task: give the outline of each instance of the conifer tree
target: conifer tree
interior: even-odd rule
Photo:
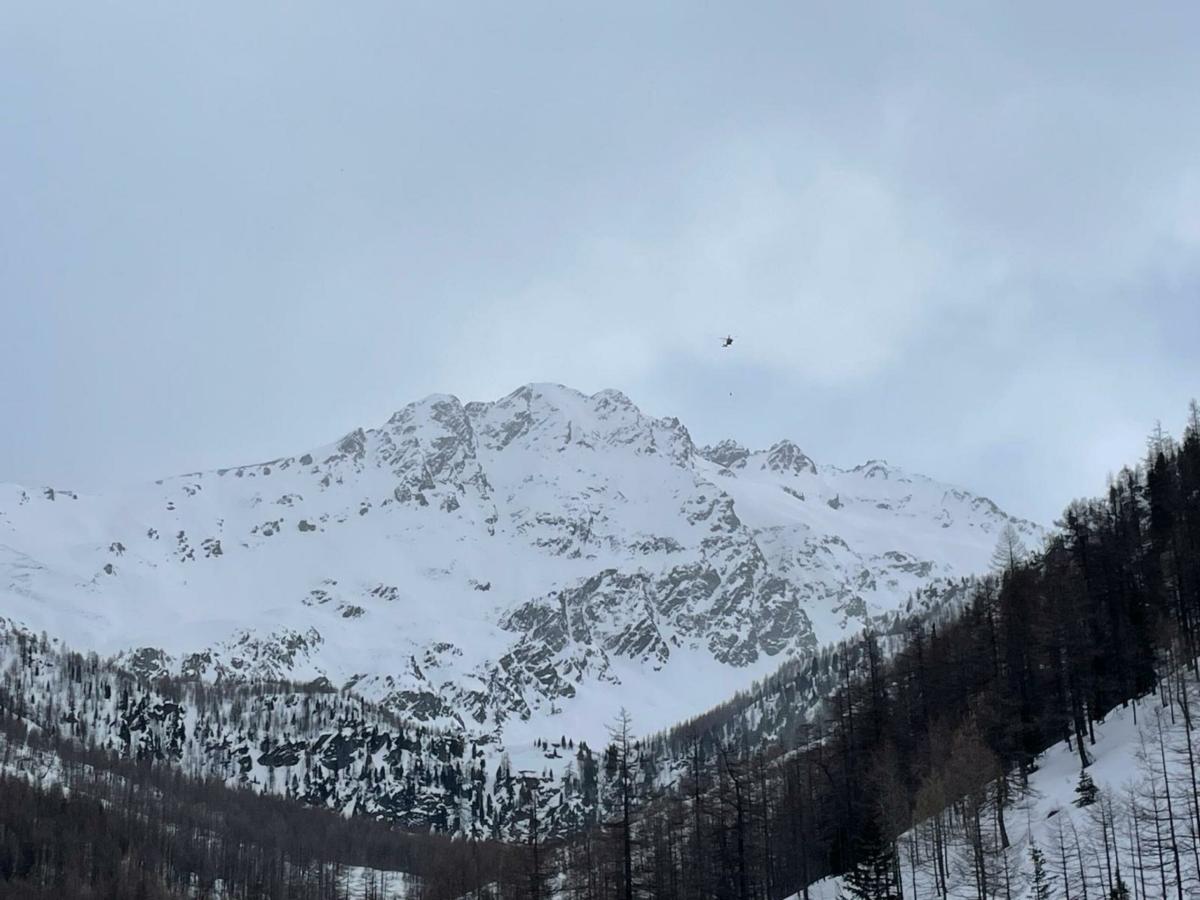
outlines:
[[[1098,789],[1086,770],[1081,770],[1079,781],[1075,789],[1075,793],[1077,797],[1074,803],[1077,807],[1086,807],[1091,805],[1097,801],[1098,797]]]
[[[993,570],[1002,574],[1008,574],[1014,571],[1026,556],[1028,551],[1015,527],[1009,522],[1004,525],[998,538],[991,560]]]
[[[858,862],[844,876],[842,897],[846,900],[903,900],[902,888],[896,881],[897,866],[893,842],[885,839],[877,823],[871,818],[864,825],[857,841]]]
[[[634,892],[632,861],[632,819],[635,785],[630,771],[636,763],[636,751],[632,731],[632,718],[624,706],[619,710],[616,720],[608,728],[611,740],[609,752],[616,781],[619,820],[616,824],[621,834],[622,878],[624,900],[632,900]]]
[[[1053,877],[1047,873],[1044,854],[1036,844],[1032,844],[1030,852],[1033,867],[1032,900],[1049,900],[1052,896],[1052,889]]]

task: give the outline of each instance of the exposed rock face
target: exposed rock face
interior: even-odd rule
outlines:
[[[814,475],[818,474],[816,464],[791,441],[784,440],[773,445],[767,453],[766,468],[773,472],[793,475],[810,474]]]
[[[530,384],[495,402],[462,404],[452,396],[434,396],[400,409],[379,429],[357,429],[331,445],[294,457],[164,480],[119,496],[88,497],[66,491],[0,486],[0,608],[16,621],[121,659],[127,668],[147,676],[167,672],[205,680],[316,680],[352,689],[407,717],[515,746],[542,734],[568,733],[599,742],[605,721],[623,703],[647,731],[700,711],[794,656],[860,628],[867,619],[901,607],[918,588],[985,569],[1000,528],[1012,520],[1029,544],[1038,542],[1038,527],[1011,519],[987,500],[874,461],[849,471],[817,464],[789,440],[755,452],[729,441],[698,450],[679,420],[648,417],[618,391],[587,396],[560,386]]]
[[[737,469],[744,468],[746,461],[750,455],[750,451],[736,442],[728,439],[712,446],[703,448],[700,453],[704,458],[724,468],[731,469]]]

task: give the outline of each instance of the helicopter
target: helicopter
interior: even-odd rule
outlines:
[[[734,337],[727,335],[721,341],[721,345],[722,349],[729,348],[734,342]]]

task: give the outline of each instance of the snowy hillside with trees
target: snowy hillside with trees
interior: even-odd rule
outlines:
[[[938,812],[897,838],[894,861],[881,845],[846,877],[825,879],[792,897],[813,900],[870,897],[963,898],[996,897],[1047,900],[1060,897],[1135,898],[1154,900],[1200,896],[1200,721],[1200,690],[1193,672],[1185,669],[1163,684],[1160,693],[1147,695],[1113,711],[1093,726],[1094,736],[1084,743],[1090,765],[1081,770],[1078,744],[1067,739],[1038,757],[1028,773],[1007,776],[1015,782],[1004,789],[997,782],[967,789]],[[945,795],[953,797],[957,782],[973,786],[976,767],[997,765],[984,746],[956,745],[943,774]],[[878,877],[877,868],[898,868],[899,890],[890,876]],[[1011,793],[1011,805],[1001,809],[994,800]]]
[[[535,781],[545,834],[560,837],[596,822],[603,778],[598,751],[567,741],[548,741],[517,759],[454,733],[403,720],[349,693],[286,683],[222,684],[138,678],[93,655],[82,656],[0,622],[0,720],[84,751],[173,768],[186,775],[337,812],[380,819],[414,830],[483,838],[520,837]]]

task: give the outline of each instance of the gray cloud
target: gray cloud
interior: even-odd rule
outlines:
[[[448,7],[430,4],[145,6],[138,4],[11,5],[0,11],[0,421],[0,480],[101,485],[295,451],[383,418],[397,405],[434,390],[487,399],[533,379],[623,389],[654,413],[680,415],[702,440],[731,435],[758,444],[789,434],[819,459],[850,464],[873,455],[981,490],[1018,512],[1048,520],[1073,496],[1099,491],[1106,471],[1135,455],[1155,418],[1176,424],[1200,382],[1200,117],[1197,7],[1184,2],[1137,10],[1122,4],[815,4]],[[715,347],[726,330],[738,336],[734,352]]]

